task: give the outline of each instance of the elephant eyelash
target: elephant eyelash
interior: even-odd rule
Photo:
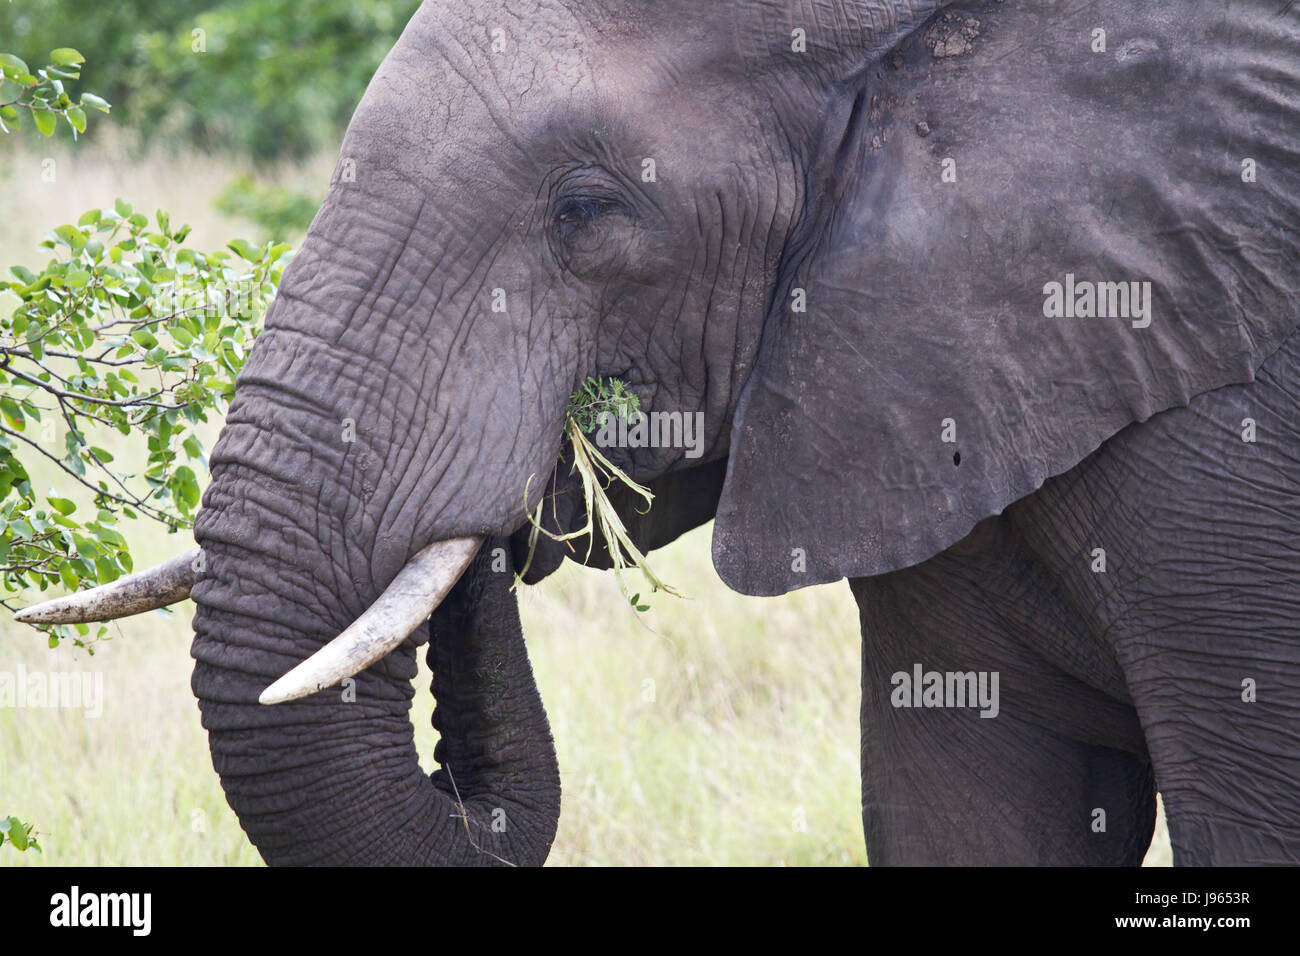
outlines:
[[[564,200],[556,206],[555,221],[563,225],[569,225],[590,222],[612,212],[622,211],[623,207],[619,201],[602,197],[584,197]]]

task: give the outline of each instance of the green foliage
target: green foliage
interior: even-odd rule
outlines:
[[[304,233],[311,222],[323,198],[297,193],[285,187],[263,187],[249,176],[241,175],[232,180],[218,196],[214,203],[215,208],[222,213],[252,222],[268,237],[289,237]]]
[[[76,102],[65,89],[65,80],[79,80],[84,57],[74,48],[56,48],[50,54],[50,64],[32,73],[24,60],[10,53],[0,53],[0,132],[7,133],[21,127],[23,112],[28,113],[38,131],[45,137],[53,135],[59,118],[64,118],[74,137],[86,131],[86,109],[91,108],[107,113],[111,106],[94,93],[83,92]]]
[[[42,851],[34,835],[34,825],[25,823],[15,816],[10,816],[6,818],[0,818],[0,844],[7,842],[20,852],[30,849],[38,853]]]
[[[589,434],[599,426],[602,414],[608,413],[620,418],[626,418],[640,410],[639,397],[629,391],[622,380],[615,378],[588,377],[570,398],[566,410],[567,419],[578,427],[585,434]]]
[[[102,67],[102,88],[118,108],[121,120],[144,138],[250,154],[260,159],[303,155],[335,143],[376,68],[418,6],[420,0],[318,0],[310,4],[289,0],[124,0],[92,5],[17,0],[0,4],[0,34],[11,47],[33,50],[71,43]]]
[[[171,228],[168,215],[160,210],[152,220],[119,199],[113,208],[89,210],[75,225],[64,224],[47,233],[42,246],[56,253],[40,273],[15,265],[9,281],[0,280],[0,584],[6,592],[61,583],[68,588],[111,581],[133,568],[128,542],[116,527],[120,518],[150,517],[173,531],[188,526],[200,502],[200,474],[206,471],[206,457],[198,429],[211,412],[223,415],[239,371],[277,284],[288,245],[267,243],[259,248],[237,239],[225,249],[204,253],[181,247],[190,228]],[[82,499],[37,491],[31,476],[35,460],[55,464]],[[113,430],[127,437],[132,452],[122,458],[141,467],[120,464],[95,438]],[[86,625],[52,627],[51,645],[76,630],[76,644],[89,633]]]
[[[639,399],[620,379],[589,377],[571,397],[566,408],[566,429],[574,455],[573,469],[582,481],[587,520],[582,528],[566,534],[554,534],[541,525],[543,499],[529,518],[531,525],[528,556],[518,576],[525,574],[532,560],[539,533],[561,543],[589,535],[588,558],[594,545],[596,530],[600,533],[611,559],[620,591],[637,612],[649,611],[649,605],[642,603],[640,593],[630,594],[624,573],[631,567],[640,571],[654,592],[662,590],[675,596],[682,596],[653,572],[644,554],[636,547],[608,495],[607,488],[617,480],[643,499],[648,511],[654,494],[609,461],[586,436],[598,426],[604,414],[625,418],[639,411]],[[531,482],[531,476],[523,494],[526,508]]]

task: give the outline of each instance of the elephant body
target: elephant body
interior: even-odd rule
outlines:
[[[1264,364],[1255,382],[1216,390],[1123,431],[1074,468],[980,525],[963,541],[915,567],[850,582],[861,613],[863,640],[862,758],[864,826],[871,863],[956,863],[1138,865],[1152,838],[1157,784],[1163,798],[1176,865],[1294,864],[1300,857],[1300,345],[1298,333]],[[998,719],[984,720],[972,709],[896,709],[890,701],[892,673],[911,670],[915,661],[940,671],[998,670],[1001,696]]]

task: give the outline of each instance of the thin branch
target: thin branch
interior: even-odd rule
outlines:
[[[173,518],[155,508],[148,506],[147,499],[141,499],[137,497],[132,500],[124,498],[91,484],[84,478],[69,469],[64,462],[31,439],[4,426],[0,426],[0,432],[27,444],[52,461],[75,480],[99,496],[132,508],[137,508],[160,522],[173,526],[179,523],[184,523],[182,519]]]
[[[455,796],[455,804],[460,813],[451,815],[454,818],[459,817],[464,825],[468,841],[473,848],[479,852],[491,857],[504,865],[517,868],[517,865],[480,846],[470,828],[471,816],[462,800],[449,765],[443,768],[446,772]],[[475,825],[482,826],[478,821],[473,821]]]
[[[104,406],[121,407],[154,407],[166,410],[174,410],[184,408],[184,404],[156,403],[153,399],[164,393],[163,389],[142,397],[118,400],[100,398],[82,393],[61,390],[46,382],[17,370],[7,360],[0,360],[0,368],[17,378],[44,390],[60,398],[79,400]]]
[[[145,361],[143,357],[133,358],[127,358],[120,360],[106,360],[102,356],[116,350],[116,346],[108,349],[98,357],[47,349],[43,354],[62,358],[77,359],[83,359],[89,363],[110,366],[134,365],[141,364]],[[35,362],[39,361],[30,351],[20,348],[4,348],[3,351]]]

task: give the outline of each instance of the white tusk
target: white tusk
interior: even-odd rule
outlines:
[[[383,593],[356,621],[330,642],[268,687],[259,698],[261,704],[278,704],[316,693],[360,672],[389,653],[406,639],[436,608],[455,584],[482,544],[482,537],[464,537],[435,542],[417,553],[402,569]]]
[[[188,597],[195,579],[193,564],[201,551],[195,547],[149,570],[127,576],[107,584],[27,607],[17,612],[13,618],[18,622],[36,624],[67,624],[105,621],[142,613],[179,602]]]

